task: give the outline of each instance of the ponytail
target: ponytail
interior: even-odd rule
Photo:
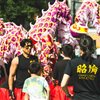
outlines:
[[[93,58],[92,55],[95,51],[95,41],[89,36],[84,34],[84,35],[81,36],[79,42],[79,43],[81,50],[85,53],[82,55],[82,59],[83,59],[88,62],[91,63],[92,63]]]

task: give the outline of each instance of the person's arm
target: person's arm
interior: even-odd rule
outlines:
[[[10,71],[8,81],[9,90],[11,98],[13,95],[14,97],[13,93],[13,89],[14,79],[16,72],[16,70],[18,66],[18,57],[15,57],[12,61],[10,68]]]
[[[24,83],[23,87],[22,92],[25,93],[24,100],[30,100],[29,94],[28,91],[28,84],[26,84],[30,82],[28,80],[27,82],[27,78],[24,82]]]
[[[46,100],[50,100],[50,88],[48,87],[46,88],[47,94]]]
[[[29,95],[26,93],[25,92],[24,100],[29,100]]]
[[[67,97],[71,97],[71,95],[70,95],[67,87],[68,81],[70,77],[69,75],[65,74],[64,74],[61,84],[61,86]]]

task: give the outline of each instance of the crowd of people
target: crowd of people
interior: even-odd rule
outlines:
[[[94,53],[96,48],[95,47],[95,42],[91,37],[87,35],[83,35],[83,37],[82,35],[79,41],[80,51],[80,57],[75,58],[69,62],[66,66],[66,69],[65,69],[63,78],[61,84],[61,86],[64,91],[65,92],[67,97],[68,97],[72,100],[99,100],[100,98],[100,83],[99,85],[100,79],[100,58],[97,58],[93,56]],[[75,93],[73,97],[72,97],[68,91],[69,90],[65,87],[67,86],[69,82],[67,81],[72,77],[74,81],[73,84],[74,90],[74,94]]]
[[[80,56],[77,57],[75,54],[75,51],[72,45],[68,44],[62,45],[62,47],[58,50],[60,50],[61,56],[58,57],[58,59],[54,65],[52,72],[52,77],[51,82],[52,80],[52,87],[49,83],[42,75],[43,71],[41,64],[38,58],[35,54],[31,56],[31,51],[34,46],[32,43],[32,40],[28,39],[23,39],[20,43],[21,48],[22,46],[22,54],[13,58],[10,65],[9,74],[7,75],[6,69],[4,65],[3,61],[0,61],[0,65],[2,69],[3,74],[2,75],[0,70],[0,82],[2,79],[2,84],[0,84],[0,99],[5,100],[100,100],[100,58],[98,55],[94,55],[96,51],[95,41],[88,35],[84,34],[80,37],[79,41],[79,45],[80,49],[79,52]]]

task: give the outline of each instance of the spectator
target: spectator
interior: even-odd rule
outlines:
[[[23,92],[27,93],[25,95],[25,99],[23,100],[49,100],[49,91],[50,91],[48,83],[44,77],[40,76],[41,67],[39,63],[35,62],[34,62],[30,65],[29,70],[30,75],[31,73],[31,77],[27,78],[24,83],[23,90]]]
[[[62,89],[63,89],[67,96],[68,96],[73,100],[100,100],[100,57],[99,59],[95,58],[94,59],[92,55],[95,51],[95,44],[93,40],[90,36],[84,34],[84,35],[81,36],[79,41],[80,49],[81,49],[80,53],[80,57],[78,57],[68,62],[68,63],[65,70],[63,78],[61,84]],[[73,77],[74,81],[73,83],[75,95],[74,94],[73,99],[71,96],[66,87],[67,84],[68,86],[68,80],[71,78],[69,77]]]

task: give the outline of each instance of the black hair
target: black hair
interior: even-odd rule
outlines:
[[[84,53],[82,56],[82,58],[90,63],[91,63],[93,58],[92,55],[95,51],[95,41],[88,35],[85,34],[81,36],[79,42],[80,48]]]
[[[20,42],[20,46],[23,47],[24,47],[26,43],[31,43],[31,45],[33,45],[32,42],[32,40],[28,39],[24,39]]]
[[[40,63],[36,62],[32,62],[34,63],[30,64],[29,68],[28,68],[31,74],[38,74],[39,70],[40,72],[41,67]]]
[[[71,59],[73,54],[74,54],[73,46],[69,44],[64,44],[63,46],[62,44],[62,49],[61,49],[66,57],[71,57]]]

